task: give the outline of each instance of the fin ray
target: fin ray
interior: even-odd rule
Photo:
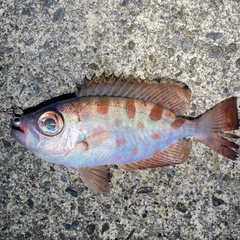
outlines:
[[[149,158],[145,159],[135,162],[127,164],[119,164],[118,166],[126,170],[143,170],[149,168],[155,168],[168,166],[178,164],[185,162],[188,158],[190,151],[191,146],[189,141],[184,139],[180,139],[166,149],[156,154]]]
[[[142,80],[139,78],[134,79],[132,76],[126,77],[122,74],[117,77],[115,75],[107,76],[103,74],[99,77],[93,76],[91,80],[85,78],[82,84],[77,84],[75,93],[77,97],[91,97],[96,96],[119,97],[123,97],[142,100],[154,103],[168,109],[173,112],[177,115],[181,115],[185,113],[189,107],[190,95],[190,91],[186,85],[182,83],[172,80],[164,79],[159,82],[155,80]]]
[[[195,137],[199,140],[206,145],[225,157],[234,160],[238,157],[238,153],[239,145],[235,143],[230,141],[232,139],[236,139],[240,136],[226,132],[239,129],[239,124],[237,104],[237,97],[232,97],[223,101],[205,113],[197,120],[200,124],[200,126],[202,122],[202,129],[200,133]]]
[[[90,189],[96,193],[105,193],[109,192],[109,180],[106,166],[96,166],[92,167],[83,167],[77,168],[77,170],[80,175],[82,179]]]

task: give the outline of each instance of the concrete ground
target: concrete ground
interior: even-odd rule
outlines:
[[[126,172],[114,166],[109,167],[112,177],[110,195],[97,195],[88,189],[74,170],[58,165],[45,162],[23,147],[10,137],[11,107],[17,112],[57,96],[74,91],[75,83],[80,82],[85,76],[99,75],[103,72],[138,76],[145,78],[165,77],[179,80],[187,84],[192,92],[191,105],[187,115],[197,116],[229,96],[240,96],[240,1],[222,0],[193,1],[189,0],[171,1],[158,0],[154,1],[129,0],[113,1],[68,1],[60,0],[22,1],[0,1],[0,117],[1,151],[0,160],[0,214],[0,239],[169,239],[210,239],[235,240],[240,239],[240,162],[226,159],[193,139],[191,153],[187,162],[181,165],[138,172]]]

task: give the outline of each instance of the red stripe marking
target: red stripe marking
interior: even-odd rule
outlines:
[[[117,145],[118,147],[123,145],[127,142],[126,141],[124,138],[121,138],[117,139]]]
[[[153,132],[155,133],[152,133],[151,137],[153,137],[151,138],[155,140],[160,139],[161,135],[161,134],[157,132]]]
[[[171,123],[171,127],[174,127],[172,128],[177,129],[181,127],[181,126],[185,121],[185,119],[180,118],[176,118],[172,124]]]
[[[116,127],[120,127],[121,125],[121,120],[120,119],[116,119],[115,122]]]
[[[106,114],[108,113],[109,105],[109,101],[107,99],[103,99],[105,100],[98,101],[96,105],[96,112],[99,114]]]
[[[129,100],[126,102],[125,109],[126,107],[126,112],[128,116],[130,119],[135,117],[136,111],[136,109],[134,101]]]
[[[137,125],[137,129],[140,130],[144,130],[145,127],[143,123],[139,122]]]
[[[163,108],[157,105],[154,105],[152,109],[151,110],[149,117],[152,121],[157,121],[161,119],[163,111]]]
[[[132,154],[137,154],[138,150],[138,148],[137,147],[133,147],[131,151]]]

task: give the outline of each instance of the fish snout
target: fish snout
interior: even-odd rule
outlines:
[[[21,145],[26,146],[26,135],[24,129],[23,121],[22,117],[18,116],[14,116],[12,119],[12,125],[11,132],[11,136],[21,144]]]
[[[14,116],[12,120],[12,125],[16,128],[18,128],[14,130],[20,130],[23,134],[24,132],[24,126],[22,121],[20,117],[16,116]]]

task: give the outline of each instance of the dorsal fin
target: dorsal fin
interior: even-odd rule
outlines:
[[[98,78],[95,74],[91,80],[85,78],[82,84],[77,84],[75,93],[77,97],[90,97],[97,96],[118,97],[122,97],[142,100],[156,104],[168,109],[173,112],[177,115],[182,115],[188,110],[190,97],[190,91],[188,87],[183,83],[174,80],[164,79],[159,82],[155,80],[142,80],[139,78],[135,78],[131,76],[125,78],[123,74],[117,77],[113,74],[109,76],[103,74]]]

